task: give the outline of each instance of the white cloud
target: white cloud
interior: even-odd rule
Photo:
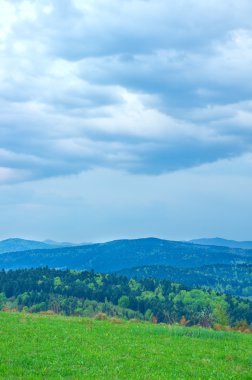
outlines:
[[[31,173],[29,173],[24,170],[13,169],[6,167],[0,167],[0,185],[13,183],[26,181],[27,180],[31,179]]]
[[[1,8],[0,17],[0,46],[2,50],[4,47],[3,43],[11,32],[12,31],[12,27],[16,20],[15,9],[14,5],[9,2],[5,0],[1,0],[0,3],[0,10]]]

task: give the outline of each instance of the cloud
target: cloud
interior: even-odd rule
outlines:
[[[109,1],[105,0],[89,1],[12,1],[0,0],[0,108],[0,182],[4,183],[73,174],[99,167],[123,170],[134,173],[158,174],[196,166],[249,153],[252,149],[252,85],[250,79],[252,72],[252,26],[251,17],[252,5],[250,1],[210,1],[206,4],[195,0],[184,0],[176,3],[161,0],[149,1]]]

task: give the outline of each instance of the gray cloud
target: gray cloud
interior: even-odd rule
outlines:
[[[157,174],[201,165],[205,163],[241,155],[252,150],[252,85],[250,79],[252,72],[252,26],[251,17],[252,5],[250,1],[223,1],[211,0],[207,4],[194,0],[171,2],[161,0],[149,1],[57,1],[12,1],[0,0],[1,13],[0,18],[0,183],[28,180],[71,174],[98,167],[114,168],[136,173]]]

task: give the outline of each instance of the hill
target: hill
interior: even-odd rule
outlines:
[[[236,263],[252,263],[252,250],[246,250],[222,247],[198,245],[184,242],[179,242],[163,240],[154,238],[145,238],[147,239],[123,240],[119,240],[106,243],[51,249],[32,250],[5,254],[0,255],[0,268],[8,269],[37,267],[46,266],[53,268],[62,268],[94,270],[101,272],[114,272],[125,268],[152,265],[166,265],[184,268],[197,267],[205,265],[222,264],[230,265]]]
[[[191,243],[196,244],[213,246],[221,246],[233,248],[250,249],[252,249],[252,241],[241,241],[229,240],[221,238],[215,237],[217,238],[207,238],[195,239],[190,241]]]
[[[197,287],[210,288],[222,293],[232,294],[234,295],[246,297],[252,297],[252,265],[240,264],[242,265],[222,265],[219,264],[215,265],[205,266],[194,268],[178,268],[167,266],[145,266],[133,268],[129,268],[118,271],[118,275],[125,275],[128,277],[132,277],[140,279],[149,278],[164,279],[173,282],[177,282],[193,288]]]
[[[0,379],[105,379],[130,379],[134,380],[147,379],[151,380],[200,379],[210,379],[214,378],[219,380],[234,379],[251,379],[251,350],[252,336],[235,332],[227,332],[145,323],[132,323],[113,319],[103,321],[73,317],[69,317],[42,315],[31,315],[24,313],[0,313],[0,354],[1,358],[0,373]]]
[[[219,294],[214,291],[208,291],[200,289],[191,289],[183,285],[165,280],[149,279],[138,280],[111,274],[104,274],[84,271],[80,272],[71,270],[60,270],[45,268],[25,269],[11,271],[0,271],[0,309],[11,309],[22,311],[37,312],[50,310],[68,315],[92,316],[99,312],[128,319],[133,318],[148,320],[155,318],[156,322],[178,323],[184,316],[190,325],[213,326],[217,323],[234,326],[242,320],[252,324],[252,301],[224,294]]]
[[[43,242],[39,241],[29,240],[17,238],[9,238],[11,239],[7,239],[0,241],[0,254],[13,252],[17,252],[30,250],[43,249],[51,249],[69,246],[73,246],[75,244],[69,243],[65,243],[56,242],[51,240],[47,240]]]

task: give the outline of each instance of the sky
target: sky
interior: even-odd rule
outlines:
[[[43,240],[48,238],[62,241],[85,242],[152,236],[176,240],[219,236],[230,239],[251,240],[252,186],[252,6],[251,0],[65,0],[0,0],[0,239],[15,237]]]

